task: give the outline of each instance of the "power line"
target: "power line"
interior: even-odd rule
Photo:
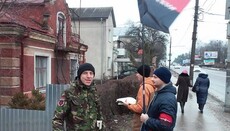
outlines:
[[[203,13],[207,14],[208,15],[221,16],[226,16],[224,14],[220,14],[212,13],[204,11],[200,11]]]
[[[215,2],[211,3],[210,2],[209,9],[207,9],[207,11],[211,10],[211,9],[216,2],[216,0],[213,1]]]

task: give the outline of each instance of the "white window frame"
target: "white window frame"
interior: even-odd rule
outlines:
[[[36,57],[39,56],[43,57],[47,57],[47,84],[51,84],[51,55],[50,54],[42,53],[35,53],[34,58],[34,85],[35,89],[39,88],[41,87],[36,87],[37,83],[36,85],[37,82],[36,79],[37,81],[36,76],[37,76],[36,71],[36,59],[37,61]]]

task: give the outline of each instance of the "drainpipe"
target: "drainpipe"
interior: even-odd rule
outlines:
[[[103,18],[101,18],[101,85],[103,82],[103,73],[104,59],[104,50],[107,50],[105,49],[104,49],[103,45],[105,44],[103,43],[104,41],[103,37],[104,38],[103,36],[104,34],[103,23]]]
[[[20,91],[23,92],[23,87],[24,83],[23,78],[24,80],[23,72],[24,74],[24,58],[23,60],[24,54],[24,44],[22,40],[24,39],[22,38],[21,37],[19,42],[21,46],[21,50],[20,61]]]
[[[30,31],[26,30],[22,32],[21,36],[19,36],[19,41],[21,48],[20,63],[20,91],[23,92],[24,78],[24,74],[23,76],[24,70],[24,44],[23,40],[26,38],[28,38],[28,34],[29,32]]]

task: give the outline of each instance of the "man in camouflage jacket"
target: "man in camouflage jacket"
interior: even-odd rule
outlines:
[[[52,122],[54,131],[62,131],[66,128],[67,131],[96,131],[101,129],[100,125],[97,126],[98,122],[98,120],[102,120],[102,116],[99,101],[99,99],[96,93],[96,89],[93,83],[93,79],[95,75],[95,71],[94,67],[90,64],[86,63],[81,65],[80,66],[78,70],[78,77],[77,75],[76,80],[73,84],[72,83],[70,88],[64,91],[60,99],[57,104],[57,108],[56,108]],[[64,120],[66,124],[66,127],[64,127]],[[102,123],[98,123],[101,124],[102,126]]]

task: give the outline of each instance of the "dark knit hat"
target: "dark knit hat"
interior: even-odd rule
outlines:
[[[77,77],[80,78],[80,77],[83,72],[88,70],[93,72],[95,76],[95,68],[91,65],[93,64],[87,63],[83,63],[85,64],[80,65],[77,73]]]
[[[146,65],[141,65],[137,70],[138,73],[143,76],[143,73],[144,75],[144,77],[149,77],[150,75],[150,70],[151,72],[150,66]],[[144,68],[144,74],[143,72],[143,67]]]
[[[170,82],[171,77],[171,73],[168,69],[164,67],[161,67],[157,69],[152,73],[154,74],[159,78],[165,83],[166,83],[166,84]]]

